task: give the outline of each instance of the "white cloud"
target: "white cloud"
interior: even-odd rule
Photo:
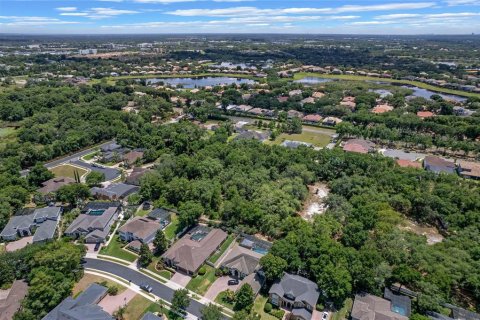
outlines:
[[[88,13],[84,12],[64,12],[59,14],[62,16],[88,16]]]
[[[446,0],[447,5],[452,6],[470,5],[480,5],[480,1],[478,0]]]
[[[359,21],[357,22],[353,22],[349,24],[352,25],[363,26],[372,25],[382,25],[395,23],[395,21]]]
[[[184,2],[194,2],[198,0],[134,0],[134,2],[141,3],[151,3],[156,4],[154,3],[163,4],[179,3]]]
[[[98,0],[96,1],[105,2],[114,2],[119,3],[124,1],[122,0]]]
[[[38,26],[59,25],[72,24],[76,24],[79,22],[69,21],[65,21],[55,18],[36,16],[0,16],[0,20],[8,20],[1,24],[8,27],[25,26]]]
[[[76,11],[77,9],[77,7],[57,7],[56,10],[60,11],[69,12]]]
[[[398,19],[413,18],[421,16],[420,14],[411,14],[405,13],[407,14],[394,14],[380,15],[375,17],[375,19],[383,20],[394,19]]]
[[[128,14],[135,14],[140,13],[139,11],[131,10],[116,9],[112,8],[96,7],[98,8],[92,8],[79,12],[73,12],[69,11],[60,13],[61,16],[69,16],[86,17],[92,19],[99,19],[110,18],[116,16]]]

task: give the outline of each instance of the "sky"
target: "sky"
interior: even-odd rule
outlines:
[[[301,0],[0,0],[0,33],[59,34],[119,34],[196,33],[296,33],[319,34],[463,34],[480,33],[480,0]]]

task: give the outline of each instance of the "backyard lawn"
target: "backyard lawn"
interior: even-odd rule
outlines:
[[[349,298],[350,299],[346,299],[343,307],[338,311],[332,314],[331,320],[343,320],[348,318],[347,315],[348,313],[351,309],[353,305],[353,300]]]
[[[261,319],[264,320],[278,320],[277,318],[271,315],[264,312],[264,308],[265,304],[268,300],[268,297],[259,294],[254,302],[254,305],[252,311],[260,315]]]
[[[132,262],[136,260],[137,256],[134,254],[127,251],[123,249],[124,243],[119,239],[118,235],[115,235],[109,245],[105,247],[101,247],[100,254],[111,256]]]
[[[93,283],[97,283],[106,282],[108,287],[109,286],[115,286],[119,289],[117,293],[121,293],[126,290],[126,287],[122,286],[122,285],[105,278],[100,276],[87,273],[85,273],[78,283],[76,283],[72,291],[72,296],[77,296],[86,289],[89,285]]]
[[[207,265],[203,265],[206,269],[206,273],[202,276],[203,275],[198,275],[194,278],[187,284],[186,288],[197,293],[201,295],[204,295],[208,289],[213,283],[216,279],[215,273],[215,269]]]
[[[84,175],[87,171],[83,169],[79,168],[66,164],[65,165],[61,165],[53,168],[49,170],[57,177],[69,177],[73,179],[75,178],[75,176],[74,172],[77,171],[80,177]]]
[[[209,260],[213,264],[217,262],[217,261],[225,251],[230,245],[235,238],[231,233],[223,243],[220,248]]]
[[[145,210],[141,209],[137,211],[136,216],[144,217],[145,216],[151,211],[149,210]]]
[[[268,143],[279,145],[286,140],[306,142],[312,144],[317,147],[324,147],[330,142],[331,138],[330,136],[325,134],[313,132],[305,131],[305,130],[300,134],[288,134],[284,133],[280,135],[273,141],[268,141]]]
[[[171,218],[171,222],[164,230],[165,237],[169,240],[174,239],[174,238],[176,234],[179,223],[178,218],[176,215],[177,214],[172,214]]]

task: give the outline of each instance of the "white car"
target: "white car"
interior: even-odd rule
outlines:
[[[329,313],[325,311],[323,314],[322,319],[323,320],[327,320],[329,316]]]

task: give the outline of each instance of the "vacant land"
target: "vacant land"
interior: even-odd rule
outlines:
[[[296,73],[293,78],[294,80],[298,80],[302,79],[306,77],[312,77],[327,78],[344,80],[357,81],[377,81],[403,84],[410,85],[429,90],[442,93],[451,94],[467,97],[479,97],[480,99],[480,94],[451,89],[430,85],[422,82],[416,81],[403,80],[383,78],[363,76],[353,75],[338,75],[315,73],[310,73],[303,72],[299,73]]]
[[[276,144],[282,144],[285,140],[298,141],[309,143],[316,147],[325,147],[329,143],[331,138],[329,135],[313,132],[308,131],[304,131],[300,134],[288,134],[284,133],[278,136],[275,140],[269,143]]]
[[[49,170],[57,177],[66,177],[75,178],[75,171],[79,173],[77,174],[81,177],[88,172],[84,169],[79,168],[71,165],[65,164],[66,165],[61,165],[53,168]]]
[[[120,240],[117,234],[114,237],[108,246],[104,247],[100,250],[100,254],[111,256],[131,262],[135,261],[137,257],[136,255],[125,250],[123,248],[126,244]]]
[[[119,294],[127,289],[123,286],[117,283],[103,277],[96,275],[85,273],[78,283],[76,283],[72,291],[72,296],[76,296],[85,290],[90,284],[95,283],[99,283],[106,282],[108,287],[109,286],[115,286],[119,289],[118,292]]]
[[[203,275],[198,275],[194,278],[187,284],[186,288],[197,293],[201,295],[205,294],[208,289],[212,283],[216,280],[215,271],[215,269],[207,265],[203,265],[206,269],[206,273]]]

